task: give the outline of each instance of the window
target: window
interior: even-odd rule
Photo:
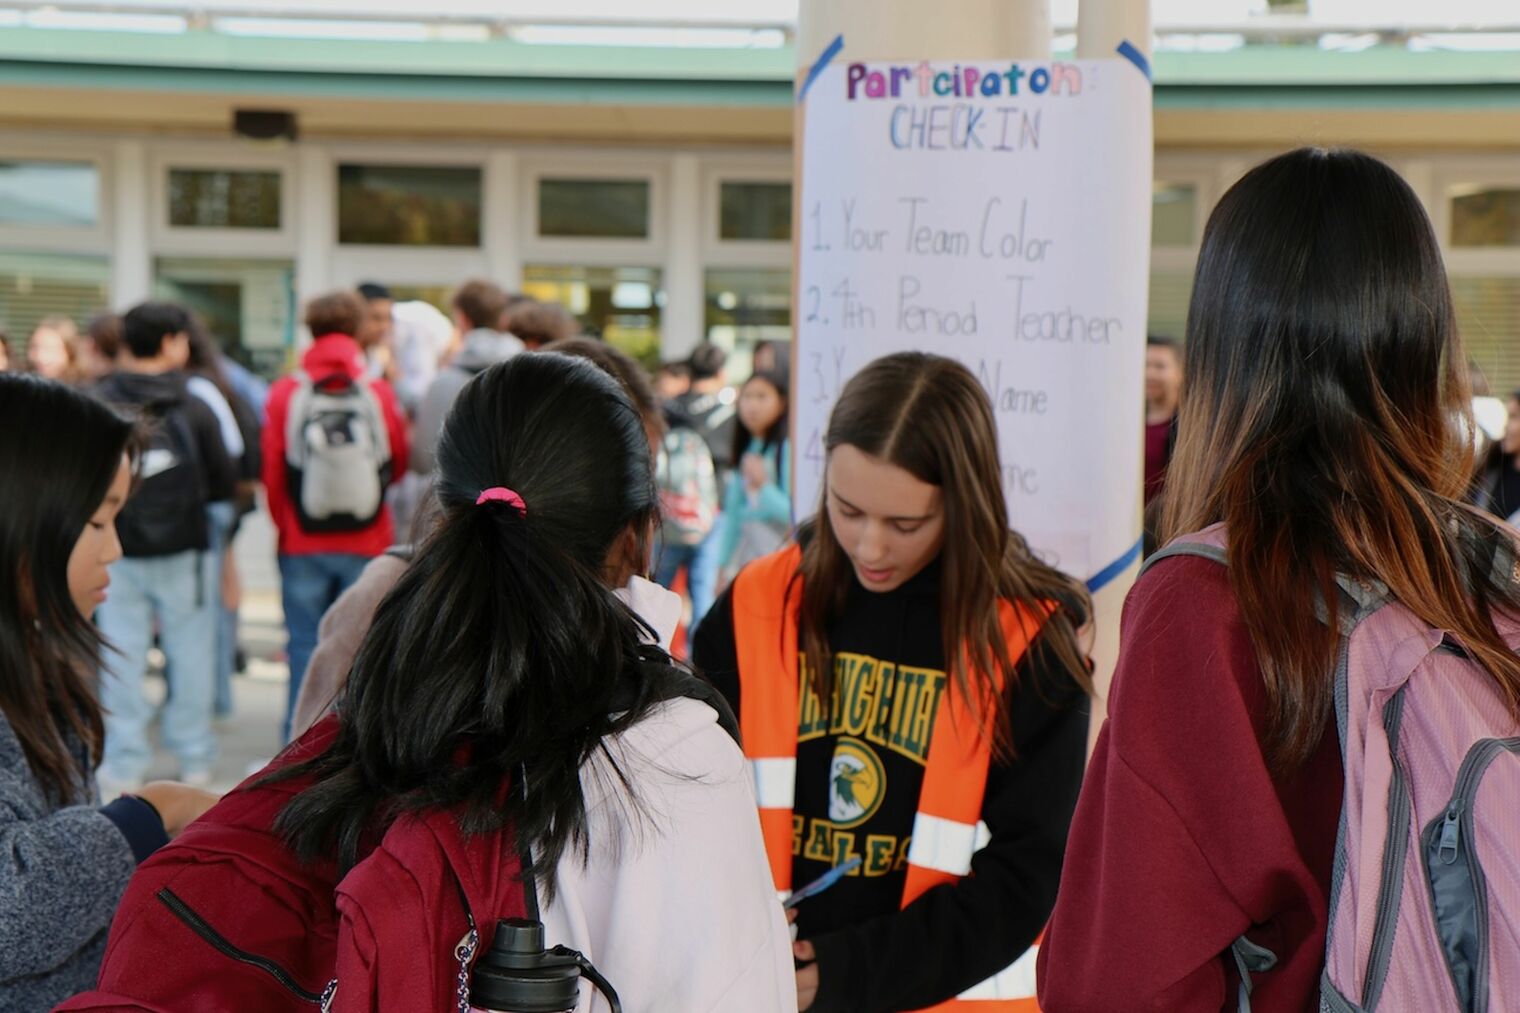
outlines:
[[[227,355],[267,379],[277,379],[288,366],[287,360],[294,343],[294,268],[290,260],[182,258],[159,258],[155,264],[155,297],[181,303],[199,315]]]
[[[253,229],[279,229],[281,225],[281,177],[277,171],[170,169],[168,183],[169,224],[173,227]]]
[[[1463,187],[1452,191],[1450,240],[1453,247],[1520,247],[1520,188]]]
[[[443,167],[343,164],[338,167],[339,244],[446,247],[479,247],[481,239],[482,173],[478,167]]]
[[[99,219],[99,180],[96,165],[86,162],[0,161],[0,224],[14,226],[95,227]]]
[[[452,317],[452,296],[457,286],[401,283],[387,285],[396,302],[418,301],[427,303],[437,309],[447,317]]]
[[[708,339],[729,352],[728,374],[737,380],[750,375],[754,347],[762,341],[791,342],[791,277],[789,271],[772,269],[738,270],[714,269],[707,272],[705,280],[705,332]]]
[[[109,263],[106,257],[45,253],[2,252],[0,256],[0,322],[10,341],[12,363],[25,362],[26,344],[33,327],[44,317],[58,315],[72,317],[82,327],[93,314],[106,308],[108,301]]]
[[[1191,272],[1153,270],[1150,276],[1148,326],[1149,333],[1173,338],[1179,341],[1183,340],[1193,277]]]
[[[650,183],[643,180],[603,180],[545,178],[538,180],[538,232],[540,236],[552,238],[595,238],[646,239],[650,233]]]
[[[1481,366],[1495,396],[1503,397],[1520,388],[1520,276],[1483,275],[1479,276],[1453,275],[1450,279],[1458,326],[1466,351]]]
[[[1152,230],[1151,246],[1156,247],[1192,247],[1195,241],[1195,212],[1197,200],[1196,187],[1191,184],[1175,184],[1157,181],[1153,185]]]
[[[524,268],[523,292],[533,298],[561,304],[580,321],[585,333],[601,338],[631,355],[651,369],[658,365],[660,358],[660,327],[665,295],[662,286],[662,273],[659,269],[635,267],[620,268],[530,265]]]
[[[720,239],[726,241],[764,241],[789,242],[791,237],[792,188],[790,183],[722,182],[720,186]]]

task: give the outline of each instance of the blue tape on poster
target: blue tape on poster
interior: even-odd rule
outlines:
[[[844,37],[840,33],[825,49],[809,71],[799,91],[798,102],[805,100],[807,93],[815,81],[844,47]]]
[[[1117,48],[1118,54],[1129,60],[1144,74],[1148,81],[1153,80],[1150,62],[1144,54],[1129,41],[1125,40]]]
[[[1143,538],[1136,543],[1120,557],[1100,571],[1086,582],[1090,593],[1096,593],[1119,576],[1140,559],[1143,546]]]

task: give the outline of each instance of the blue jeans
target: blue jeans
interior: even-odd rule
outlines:
[[[282,600],[288,634],[287,656],[289,660],[290,676],[287,706],[281,733],[281,742],[288,741],[295,703],[311,657],[317,644],[319,624],[323,616],[340,595],[356,581],[369,561],[369,557],[353,554],[324,553],[304,555],[280,555],[279,561],[282,583]]]
[[[218,598],[216,584],[207,584],[207,552],[190,551],[163,557],[121,559],[110,568],[112,583],[108,599],[97,612],[97,622],[105,639],[116,648],[105,653],[100,695],[105,709],[104,775],[114,782],[141,781],[153,759],[146,734],[153,712],[143,693],[143,679],[156,620],[166,660],[170,694],[162,715],[163,744],[178,758],[182,774],[208,771],[215,757],[216,744],[211,725]]]
[[[222,603],[221,586],[225,553],[230,543],[230,535],[236,520],[236,506],[230,502],[209,503],[207,510],[210,547],[207,553],[207,593],[215,599],[217,617],[216,652],[213,712],[216,717],[230,716],[234,709],[232,683],[237,645],[238,618],[236,611],[225,608]]]
[[[661,545],[656,570],[656,583],[669,588],[681,569],[687,569],[688,592],[692,607],[692,616],[688,634],[688,640],[714,603],[720,563],[719,554],[723,525],[722,516],[718,515],[712,529],[701,543],[694,545]]]

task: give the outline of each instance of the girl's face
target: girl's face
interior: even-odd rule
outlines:
[[[940,553],[944,540],[943,496],[940,487],[927,483],[898,467],[846,443],[829,452],[826,505],[831,527],[840,546],[852,562],[859,581],[870,591],[882,593],[894,590],[918,574]]]
[[[109,582],[108,567],[123,555],[115,525],[116,519],[130,491],[131,475],[130,461],[124,455],[107,494],[81,532],[67,563],[67,578],[70,595],[81,615],[88,619],[106,599]]]
[[[741,390],[738,406],[739,418],[746,431],[755,436],[762,437],[776,424],[786,410],[786,402],[778,390],[768,381],[756,378],[747,382]]]
[[[40,375],[48,379],[58,379],[63,376],[69,364],[67,348],[61,335],[51,328],[39,328],[32,336],[28,345],[28,359],[33,369]]]
[[[1507,403],[1508,417],[1506,427],[1501,446],[1504,453],[1509,454],[1520,453],[1520,403],[1511,398]]]

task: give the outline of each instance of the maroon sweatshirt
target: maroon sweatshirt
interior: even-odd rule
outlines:
[[[1333,720],[1311,761],[1286,778],[1272,777],[1259,743],[1267,702],[1260,672],[1224,567],[1203,558],[1181,557],[1161,561],[1138,582],[1126,602],[1121,628],[1121,649],[1109,701],[1109,719],[1101,733],[1072,823],[1057,904],[1039,955],[1039,999],[1044,1012],[1160,1010],[1175,1012],[1235,1010],[1238,982],[1228,948],[1243,933],[1278,956],[1276,969],[1255,975],[1254,1013],[1316,1010],[1332,867],[1343,787],[1338,742]]]

